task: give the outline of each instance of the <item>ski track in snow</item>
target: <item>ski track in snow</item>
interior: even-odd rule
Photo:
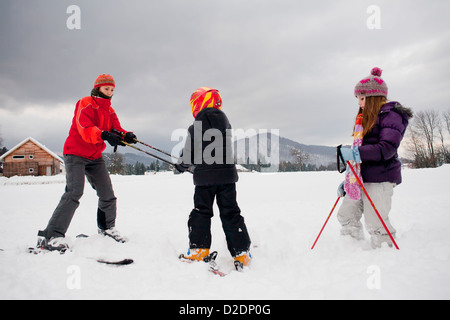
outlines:
[[[370,249],[368,234],[363,242],[339,236],[339,225],[336,219],[337,207],[314,250],[310,249],[337,197],[336,190],[344,176],[334,172],[310,172],[269,174],[241,173],[237,186],[239,203],[252,240],[252,265],[243,273],[234,272],[232,258],[228,253],[216,206],[212,227],[213,242],[212,249],[220,252],[217,261],[223,271],[231,273],[223,279],[206,271],[206,263],[185,264],[178,261],[178,255],[188,249],[187,220],[193,205],[194,188],[191,174],[175,175],[168,173],[144,176],[111,176],[118,201],[118,215],[116,227],[131,240],[123,245],[96,235],[97,196],[86,182],[85,193],[66,236],[73,244],[73,251],[62,255],[55,253],[32,255],[25,252],[27,248],[35,245],[37,231],[45,227],[64,190],[65,176],[0,178],[0,244],[0,263],[0,299],[273,299],[450,299],[450,238],[447,231],[450,226],[450,164],[437,169],[403,170],[403,183],[395,189],[390,219],[397,231],[397,242],[401,250],[386,247],[376,250]],[[97,258],[115,259],[132,258],[135,262],[131,265],[118,267],[96,263]],[[92,236],[85,239],[75,239],[81,232]]]

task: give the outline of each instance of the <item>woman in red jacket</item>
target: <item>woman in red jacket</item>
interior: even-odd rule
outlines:
[[[66,189],[45,230],[39,231],[37,248],[65,251],[69,247],[64,240],[65,234],[69,226],[84,190],[85,176],[91,185],[96,191],[99,198],[97,216],[98,232],[119,242],[125,242],[125,240],[115,228],[116,212],[116,200],[109,175],[102,154],[106,147],[105,140],[113,146],[124,145],[123,141],[130,143],[135,143],[136,135],[123,129],[114,110],[111,106],[111,100],[115,87],[115,82],[112,76],[104,74],[97,77],[90,96],[83,98],[77,102],[71,128],[64,146],[64,158],[66,173]],[[124,134],[123,138],[110,132],[112,128]]]

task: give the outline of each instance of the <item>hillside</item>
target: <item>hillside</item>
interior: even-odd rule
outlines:
[[[287,138],[281,137],[269,133],[264,136],[261,134],[247,138],[240,139],[234,142],[234,149],[239,151],[235,155],[239,163],[246,163],[246,159],[251,155],[258,155],[261,160],[271,157],[271,147],[278,147],[279,153],[279,161],[282,162],[287,161],[291,162],[295,161],[295,157],[291,153],[292,149],[302,150],[303,152],[307,153],[309,157],[305,162],[307,164],[312,164],[318,167],[321,165],[327,166],[331,163],[336,163],[336,147],[313,145],[307,145],[299,143]],[[240,151],[239,145],[245,145],[245,153]],[[275,139],[272,145],[272,138]]]

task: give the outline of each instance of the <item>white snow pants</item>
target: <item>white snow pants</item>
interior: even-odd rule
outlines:
[[[391,243],[389,236],[382,224],[366,195],[361,190],[362,196],[360,200],[355,201],[346,196],[337,214],[338,220],[343,228],[361,229],[362,225],[360,221],[363,213],[366,228],[371,237],[373,247],[380,247],[382,242],[386,242]],[[384,182],[382,183],[365,183],[364,186],[383,220],[390,233],[391,233],[394,238],[396,230],[393,228],[389,220],[389,214],[391,207],[393,192],[393,190],[396,184],[388,182]]]

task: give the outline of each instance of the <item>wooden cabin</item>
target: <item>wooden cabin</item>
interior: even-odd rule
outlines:
[[[33,138],[29,137],[1,156],[0,161],[3,162],[3,174],[5,177],[20,176],[47,176],[59,174],[64,166],[63,160],[57,155]]]

